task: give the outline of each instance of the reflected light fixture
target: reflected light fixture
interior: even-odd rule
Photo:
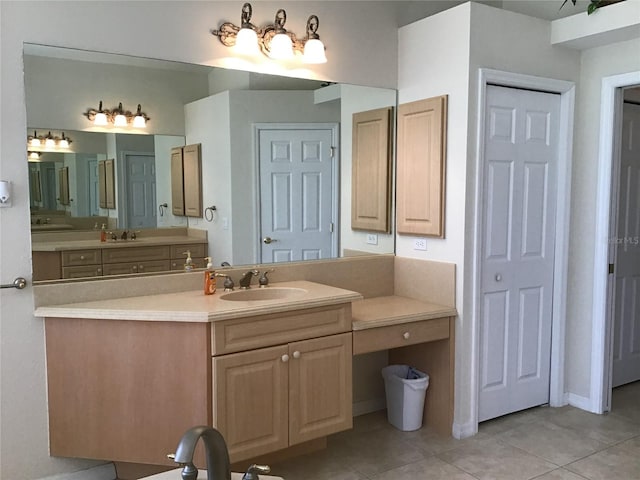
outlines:
[[[37,149],[40,151],[55,151],[59,149],[69,149],[72,140],[62,132],[60,137],[56,135],[53,135],[50,130],[46,136],[38,136],[37,131],[34,131],[34,135],[27,138],[27,149]]]
[[[135,113],[125,110],[121,102],[114,109],[103,109],[103,102],[100,100],[98,109],[89,108],[83,115],[87,117],[92,122],[94,126],[101,127],[108,127],[111,125],[118,128],[122,128],[130,126],[133,128],[145,128],[147,123],[151,118],[141,110],[141,105],[137,104],[137,109]]]
[[[274,23],[259,28],[251,23],[252,8],[249,3],[245,3],[242,8],[241,23],[240,27],[228,22],[223,23],[218,30],[214,29],[210,32],[219,38],[220,42],[229,47],[234,47],[236,52],[243,54],[255,54],[258,50],[270,58],[280,60],[288,60],[296,57],[296,53],[300,54],[302,62],[317,64],[327,62],[324,45],[317,33],[320,19],[315,15],[311,15],[307,21],[306,34],[305,38],[299,39],[291,32],[287,31],[284,27],[287,17],[284,9],[279,9],[276,14]]]

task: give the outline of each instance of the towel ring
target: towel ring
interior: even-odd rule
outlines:
[[[208,222],[212,222],[214,219],[214,213],[217,209],[216,210],[216,206],[212,206],[205,208],[204,215],[205,213],[205,218]]]

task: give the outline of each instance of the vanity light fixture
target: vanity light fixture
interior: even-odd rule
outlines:
[[[238,53],[250,55],[256,53],[259,49],[264,54],[272,59],[283,60],[294,58],[296,52],[301,54],[303,63],[326,63],[325,47],[317,33],[320,19],[315,15],[311,15],[307,22],[305,39],[298,39],[295,34],[285,29],[286,13],[284,9],[278,9],[273,24],[269,24],[261,28],[257,27],[251,23],[252,8],[249,3],[245,3],[242,8],[240,27],[228,22],[223,23],[218,30],[212,29],[211,33],[216,36],[225,46],[234,47]]]
[[[83,115],[87,117],[92,122],[94,126],[107,127],[111,124],[115,127],[122,128],[130,126],[134,128],[145,128],[147,123],[151,118],[141,110],[141,106],[139,103],[135,113],[125,110],[121,102],[114,109],[103,109],[103,102],[100,100],[98,109],[89,108]]]
[[[42,150],[47,150],[68,149],[72,141],[69,137],[65,136],[64,132],[62,132],[60,137],[53,135],[50,130],[46,136],[38,136],[37,131],[34,131],[34,136],[28,136],[27,144],[27,148],[34,148]]]
[[[40,158],[40,152],[30,151],[28,153],[28,159],[35,160],[39,160]]]

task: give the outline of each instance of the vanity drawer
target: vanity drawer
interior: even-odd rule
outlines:
[[[111,248],[103,250],[102,261],[104,264],[113,263],[136,262],[137,263],[145,261],[164,260],[168,260],[170,252],[170,245],[154,245],[156,246],[136,247]]]
[[[81,278],[86,277],[103,276],[101,265],[88,265],[86,266],[80,266],[62,267],[62,278],[64,279]]]
[[[212,329],[212,352],[214,356],[224,354],[283,344],[293,341],[301,340],[347,332],[351,332],[351,303],[256,316],[213,322]]]
[[[93,265],[102,263],[101,249],[88,249],[86,250],[81,250],[63,251],[61,255],[62,267],[89,265]],[[67,279],[71,277],[63,277]]]
[[[449,337],[449,317],[436,319],[420,321],[382,327],[353,331],[353,355],[395,348],[422,343],[445,339]]]
[[[207,244],[180,244],[171,246],[171,259],[186,259],[186,255],[184,254],[187,250],[191,252],[191,257],[194,258],[199,257],[203,257],[207,256]]]
[[[158,260],[156,261],[134,262],[123,263],[107,264],[103,264],[103,275],[119,275],[124,274],[147,273],[170,271],[170,262],[167,260]]]

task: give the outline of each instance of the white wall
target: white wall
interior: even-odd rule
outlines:
[[[577,92],[574,145],[574,165],[572,181],[572,205],[567,323],[566,368],[567,392],[589,399],[591,384],[592,307],[594,272],[594,255],[597,243],[608,240],[595,238],[596,197],[600,120],[601,85],[604,77],[640,70],[640,38],[582,51],[580,59],[580,81]]]
[[[0,54],[3,62],[0,74],[1,96],[0,178],[12,181],[14,190],[13,207],[0,209],[0,277],[5,283],[20,275],[31,278],[31,258],[29,228],[28,170],[25,151],[26,119],[22,53],[23,42],[36,43],[221,66],[233,63],[230,50],[209,34],[209,29],[218,27],[222,21],[239,19],[241,5],[237,2],[205,2],[157,1],[133,2],[111,1],[77,2],[4,2],[0,3]],[[1,443],[0,477],[32,479],[65,471],[75,471],[86,465],[84,461],[49,458],[48,453],[43,321],[33,317],[32,289],[3,291],[0,311]],[[296,65],[273,69],[274,62],[263,61],[267,68],[291,75],[314,77],[352,83],[395,88],[396,80],[395,58],[397,49],[397,30],[391,6],[382,2],[370,2],[364,10],[360,2],[288,2],[287,28],[303,35],[307,17],[313,12],[321,18],[320,34],[327,47],[328,64],[303,68]],[[254,23],[269,23],[282,2],[259,2],[254,9]],[[376,55],[361,55],[362,42]],[[242,65],[257,69],[260,64]]]
[[[454,8],[404,27],[399,32],[398,83],[398,104],[448,94],[448,116],[447,129],[445,239],[427,239],[427,251],[413,251],[413,236],[397,235],[396,252],[398,256],[456,263],[456,305],[459,315],[456,328],[456,400],[455,423],[466,423],[471,393],[468,388],[469,358],[465,358],[467,324],[462,300],[463,296],[465,224],[465,193],[467,178],[467,131],[469,82],[470,30],[471,10],[469,3]]]

